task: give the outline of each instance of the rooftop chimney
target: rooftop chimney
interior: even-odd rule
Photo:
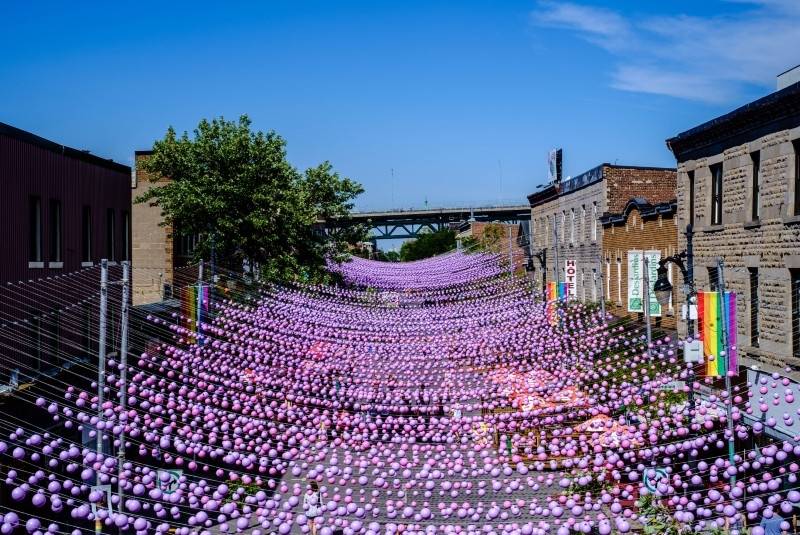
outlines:
[[[781,90],[795,83],[800,82],[800,64],[782,73],[777,76],[777,91]]]

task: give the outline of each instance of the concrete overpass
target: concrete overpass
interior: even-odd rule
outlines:
[[[530,220],[530,207],[527,203],[515,205],[504,205],[455,208],[451,207],[398,210],[372,211],[353,211],[348,220],[324,222],[328,230],[360,224],[369,226],[372,240],[417,238],[421,231],[435,231],[469,220],[491,222],[514,223]]]

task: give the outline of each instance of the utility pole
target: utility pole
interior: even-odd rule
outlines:
[[[600,292],[600,305],[602,317],[604,323],[606,320],[605,297],[605,290],[603,282],[603,275],[604,277],[603,268],[603,264],[602,257],[599,252],[598,255],[600,268],[599,270]]]
[[[726,414],[728,435],[728,455],[730,464],[734,466],[735,450],[735,439],[732,412],[732,407],[733,401],[731,379],[729,371],[730,360],[728,356],[729,350],[729,336],[726,328],[727,326],[725,314],[726,308],[724,300],[725,296],[724,269],[724,261],[720,258],[718,261],[718,290],[719,296],[718,300],[720,309],[720,328],[722,336],[724,356],[727,360],[727,364],[725,368],[725,386],[727,395],[726,406]],[[731,490],[735,486],[736,480],[735,474],[730,477]],[[722,350],[717,358],[723,358]]]
[[[103,417],[104,391],[105,386],[106,342],[106,323],[108,292],[108,259],[101,259],[101,266],[100,308],[99,327],[98,356],[98,404],[97,409],[98,423]],[[98,426],[96,426],[96,453],[102,453],[103,449],[102,433]]]
[[[508,233],[509,241],[508,239],[509,249],[509,278],[513,279],[514,270],[513,255],[513,240],[512,235],[513,225],[509,224],[508,229]]]
[[[557,214],[554,214],[554,223],[553,227],[554,235],[554,278],[557,285],[560,283],[560,274],[558,268],[558,242],[557,219]]]
[[[692,299],[696,302],[697,298],[693,276],[693,223],[688,223],[686,229],[686,238],[687,242],[686,251],[687,255],[686,270],[686,275],[688,287],[687,292],[687,324],[688,336],[694,341],[696,337],[696,329],[695,331],[696,322],[691,317]],[[695,394],[694,390],[695,374],[695,367],[696,363],[691,363],[689,377],[690,382],[689,395],[689,411],[695,410]]]
[[[645,251],[642,252],[643,257],[644,273],[644,297],[643,308],[646,325],[647,347],[647,356],[650,358],[651,354],[652,334],[650,316],[650,300],[649,277],[649,261]]]
[[[129,297],[130,261],[122,261],[122,267],[123,271],[122,278],[121,317],[120,367],[120,392],[121,422],[120,443],[118,449],[118,491],[119,499],[118,510],[124,513],[124,485],[121,477],[125,460],[125,442],[126,438],[125,427],[127,420],[127,365],[129,322]]]

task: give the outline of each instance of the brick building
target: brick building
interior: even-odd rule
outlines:
[[[547,185],[543,190],[528,196],[531,209],[532,252],[544,261],[544,270],[539,260],[534,260],[536,285],[542,285],[548,280],[565,281],[565,266],[567,262],[574,263],[576,274],[573,284],[572,296],[581,300],[597,302],[600,297],[601,276],[603,272],[602,251],[603,232],[600,223],[600,217],[605,214],[622,212],[629,200],[635,197],[643,197],[655,204],[669,201],[675,197],[675,169],[666,168],[612,165],[604,163],[580,175]]]
[[[621,212],[604,214],[600,220],[603,230],[602,256],[604,262],[602,283],[605,290],[608,311],[619,317],[627,316],[643,320],[643,312],[629,312],[629,256],[636,253],[638,259],[643,251],[657,251],[662,258],[676,254],[678,249],[678,238],[675,200],[654,205],[650,204],[646,199],[639,197],[630,200]],[[667,265],[669,279],[673,284],[673,294],[671,302],[650,317],[653,325],[670,329],[676,329],[675,295],[680,285],[680,273],[671,263]],[[651,288],[655,281],[654,277],[649,281]],[[656,265],[650,271],[655,271]]]
[[[717,260],[723,259],[725,288],[737,292],[738,349],[745,363],[760,362],[773,365],[800,367],[800,83],[794,83],[778,91],[667,140],[668,147],[673,151],[678,163],[678,211],[679,249],[686,249],[687,240],[684,231],[691,225],[694,254],[694,279],[698,290],[716,290],[719,278]],[[686,332],[685,322],[680,321],[680,331]]]
[[[461,240],[470,237],[482,243],[488,250],[507,256],[511,254],[514,264],[515,271],[523,269],[528,258],[528,238],[525,225],[493,222],[467,221],[459,225],[456,239]]]
[[[192,273],[181,269],[191,263],[191,257],[196,241],[194,236],[182,236],[174,232],[171,226],[162,226],[163,218],[161,209],[153,203],[136,203],[135,199],[144,194],[151,188],[167,183],[169,179],[164,177],[158,177],[155,182],[151,181],[152,176],[142,168],[142,162],[151,155],[153,151],[135,151],[135,178],[132,189],[134,202],[132,206],[133,221],[132,230],[132,300],[134,305],[148,304],[172,297],[175,285],[183,286],[196,277],[196,271]]]

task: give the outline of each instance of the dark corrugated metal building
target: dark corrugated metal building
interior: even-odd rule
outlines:
[[[118,261],[130,259],[131,168],[127,166],[56,143],[0,122],[0,227],[2,234],[0,263],[0,393],[11,385],[33,379],[37,376],[70,367],[75,362],[91,359],[96,352],[99,282],[99,261],[104,257],[113,262],[109,280],[120,280]],[[120,299],[119,285],[112,285],[110,292],[110,312],[112,316]],[[119,326],[109,317],[109,349],[112,350]]]

